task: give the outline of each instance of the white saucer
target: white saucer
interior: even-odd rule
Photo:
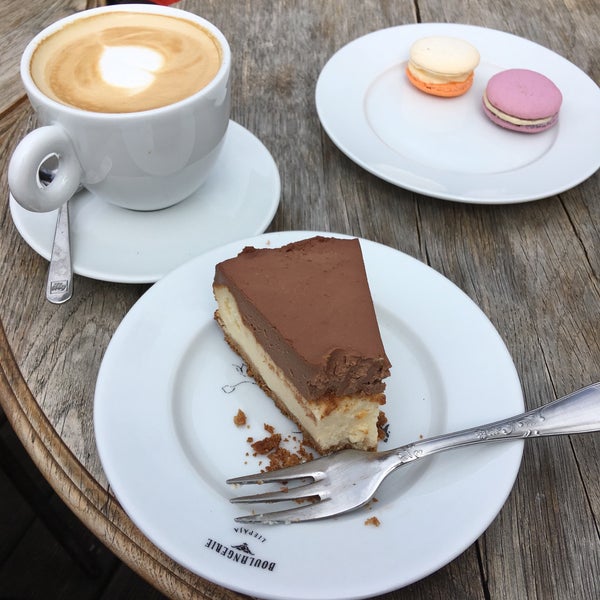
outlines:
[[[99,280],[127,283],[152,283],[188,260],[210,249],[232,241],[262,233],[269,225],[278,207],[281,187],[278,169],[271,155],[261,141],[239,124],[230,121],[221,156],[208,180],[196,193],[177,205],[160,211],[138,212],[120,208],[95,199],[91,193],[85,190],[76,195],[70,202],[71,246],[75,273]],[[50,259],[57,212],[35,213],[23,209],[10,195],[10,210],[15,226],[25,241],[44,258]]]
[[[321,72],[316,87],[316,107],[323,127],[336,146],[353,161],[374,175],[408,190],[442,199],[484,204],[499,204],[529,201],[552,196],[575,186],[591,176],[600,166],[600,89],[584,72],[561,56],[531,41],[500,31],[467,25],[427,23],[397,26],[373,32],[349,43],[333,55]],[[491,76],[507,68],[526,68],[541,72],[552,79],[562,92],[563,100],[558,124],[549,130],[531,135],[505,130],[493,124],[484,114],[481,106],[483,91]],[[470,42],[480,51],[481,61],[476,70],[472,88],[463,97],[444,99],[426,95],[409,84],[404,72],[410,47],[415,40],[428,35],[456,36]]]

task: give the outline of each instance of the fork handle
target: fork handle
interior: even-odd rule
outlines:
[[[513,417],[452,433],[441,435],[418,441],[403,447],[390,451],[399,461],[399,465],[426,456],[443,451],[464,446],[493,441],[589,432],[600,430],[600,383],[595,383],[545,405]]]

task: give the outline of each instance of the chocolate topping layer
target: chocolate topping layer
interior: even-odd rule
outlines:
[[[374,394],[383,392],[385,385],[381,380],[389,375],[390,364],[383,347],[365,271],[360,244],[357,239],[315,237],[274,249],[245,248],[238,256],[216,265],[214,286],[225,285],[234,297],[247,326],[302,395],[307,399],[363,393]]]

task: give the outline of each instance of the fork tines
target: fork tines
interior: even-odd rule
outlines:
[[[260,523],[272,525],[283,524],[289,524],[321,519],[331,515],[323,509],[327,506],[328,500],[324,500],[312,503],[308,503],[304,506],[300,506],[286,510],[263,513],[254,513],[237,517],[233,520],[240,523]],[[332,514],[338,513],[335,509]]]
[[[323,471],[315,468],[308,462],[270,472],[260,473],[228,479],[226,483],[235,485],[281,483],[283,487],[278,490],[250,495],[231,498],[230,503],[264,503],[286,501],[307,501],[306,506],[299,506],[286,510],[268,513],[245,515],[234,519],[238,522],[288,523],[303,520],[308,520],[318,517],[310,515],[316,513],[314,505],[328,499],[328,492],[319,485],[319,481],[323,479],[325,475]],[[289,488],[289,482],[300,484]]]
[[[324,476],[324,471],[313,466],[311,461],[273,471],[270,471],[227,479],[226,483],[231,484],[252,484],[275,483],[283,483],[294,480],[311,479],[315,481],[322,479]]]

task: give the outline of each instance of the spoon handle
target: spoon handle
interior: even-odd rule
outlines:
[[[48,274],[46,290],[46,297],[49,302],[56,304],[62,304],[71,298],[73,289],[73,277],[70,247],[69,228],[69,207],[67,202],[59,208]]]

